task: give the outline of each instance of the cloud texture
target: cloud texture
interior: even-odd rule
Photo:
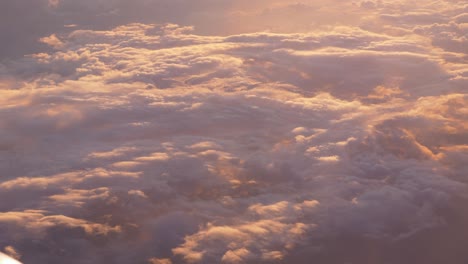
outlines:
[[[101,1],[97,4],[64,0],[36,2],[47,12],[68,14],[67,31],[48,32],[36,39],[49,49],[15,59],[4,60],[0,67],[0,249],[26,263],[154,263],[383,263],[467,263],[468,255],[464,247],[468,241],[467,178],[468,173],[467,34],[466,4],[461,1],[435,1],[417,6],[406,1],[345,3],[331,0],[322,3],[278,1],[238,1],[177,1],[171,5],[162,1],[138,1],[125,10],[127,1]],[[172,19],[185,17],[185,10],[193,11],[192,20],[153,24],[149,20],[132,23],[131,15],[118,12],[144,10],[145,4],[167,6]],[[116,11],[123,24],[112,28],[87,28],[73,19],[84,6],[92,19],[99,10],[112,17]],[[226,15],[218,31],[202,26],[219,18],[196,19],[199,14],[217,9]],[[233,32],[226,27],[234,17],[243,20]],[[204,35],[186,23],[217,34]],[[349,15],[336,16],[344,7],[352,11]],[[314,20],[309,20],[309,14],[321,14]],[[330,21],[332,13],[338,23]]]

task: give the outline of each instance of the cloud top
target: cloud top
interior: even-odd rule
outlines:
[[[4,60],[0,65],[0,230],[0,248],[27,263],[160,263],[383,263],[465,263],[468,212],[465,207],[467,196],[467,82],[464,5],[456,1],[438,1],[425,4],[419,9],[406,2],[366,1],[359,3],[338,3],[327,7],[309,2],[292,5],[283,1],[274,1],[267,10],[263,1],[230,3],[221,1],[212,7],[224,10],[229,5],[229,16],[244,17],[251,27],[235,34],[201,34],[196,27],[165,23],[123,23],[115,27],[87,28],[70,20],[66,31],[49,32],[36,38],[50,48],[18,59]],[[329,21],[313,30],[287,30],[286,18],[308,12],[336,13],[339,8],[349,7],[357,12],[339,19],[351,22],[325,27]],[[43,1],[47,12],[63,12],[83,8],[86,4],[63,1]],[[267,17],[266,21],[282,21],[282,30],[269,30],[258,21]],[[90,4],[90,13],[124,4],[104,0],[99,8]],[[178,1],[181,6],[192,5],[195,14],[211,3]]]

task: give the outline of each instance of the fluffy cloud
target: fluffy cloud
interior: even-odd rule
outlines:
[[[7,263],[14,264],[19,264],[21,263],[16,260],[0,252],[0,263],[4,264],[2,263],[9,264]]]
[[[188,26],[195,26],[197,34],[210,35],[227,35],[261,31],[280,32],[296,32],[327,31],[336,25],[361,27],[377,33],[384,32],[391,35],[407,35],[415,32],[433,39],[435,45],[452,51],[466,52],[466,3],[462,0],[444,0],[428,2],[422,1],[415,2],[406,0],[396,1],[383,0],[346,2],[339,0],[324,0],[320,1],[304,0],[293,2],[286,0],[239,0],[235,1],[221,0],[181,0],[177,1],[167,0],[137,0],[130,2],[123,0],[76,1],[70,0],[8,0],[0,3],[0,29],[3,39],[0,49],[0,60],[7,58],[16,58],[34,52],[49,50],[43,43],[37,43],[37,39],[55,34],[59,38],[77,28],[96,30],[110,29],[127,23],[171,23]]]
[[[437,1],[438,15],[415,9],[404,3],[368,2],[341,4],[366,15],[358,24],[354,15],[341,18],[352,23],[323,30],[289,32],[283,27],[283,33],[257,32],[225,36],[203,36],[189,26],[132,23],[105,30],[70,27],[68,33],[47,32],[39,40],[52,49],[0,63],[0,165],[2,173],[0,184],[0,248],[10,247],[27,263],[311,263],[442,263],[464,263],[468,213],[465,207],[467,186],[467,139],[466,52],[450,43],[437,42],[450,31],[455,41],[463,42],[463,2]],[[247,6],[241,1],[231,9],[231,16],[271,20],[305,10],[318,10],[330,15],[339,5],[327,7],[307,2],[296,5],[277,0],[265,12],[265,1],[257,1],[250,12],[239,12]],[[56,12],[89,5],[62,0],[42,3]],[[201,1],[193,10],[203,10],[209,1]],[[102,1],[101,9],[121,2]],[[251,22],[253,31],[266,26]],[[228,2],[220,2],[215,8],[225,9]]]

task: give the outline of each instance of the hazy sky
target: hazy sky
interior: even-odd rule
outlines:
[[[170,0],[4,0],[0,2],[0,228],[0,250],[26,264],[151,264],[276,263],[299,264],[468,264],[468,185],[468,4],[464,1],[402,1]]]

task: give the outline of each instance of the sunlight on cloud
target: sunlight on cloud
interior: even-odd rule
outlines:
[[[1,248],[9,255],[28,263],[142,263],[165,264],[188,263],[417,263],[464,263],[467,232],[468,130],[466,24],[466,5],[460,1],[436,1],[416,6],[407,1],[367,1],[346,3],[334,0],[293,3],[289,1],[179,1],[175,3],[154,0],[127,5],[122,1],[102,1],[101,5],[63,1],[43,1],[48,11],[71,16],[64,31],[46,32],[35,39],[47,47],[36,53],[0,61],[0,218]],[[176,23],[133,23],[129,13],[163,6]],[[119,17],[118,25],[87,27],[71,18],[86,5],[85,15],[94,19]],[[183,6],[194,13],[184,21]],[[223,17],[218,24],[206,25],[217,19],[217,10]],[[350,10],[349,15],[337,16],[344,9]]]
[[[0,264],[21,264],[20,262],[0,252]]]

